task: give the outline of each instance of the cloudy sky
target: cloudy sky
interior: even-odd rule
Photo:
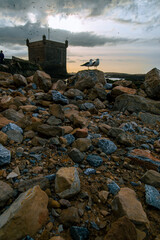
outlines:
[[[144,73],[146,73],[154,67],[160,68],[160,0],[44,0],[0,0],[0,47],[4,52],[6,58],[11,58],[11,56],[15,56],[24,58],[28,58],[28,50],[25,44],[27,37],[31,41],[41,40],[44,33],[48,38],[48,28],[50,28],[50,40],[63,42],[67,39],[69,42],[69,47],[67,50],[67,58],[68,62],[67,66],[68,72],[78,71],[83,69],[80,65],[90,59],[100,58],[100,64],[99,69],[108,72]]]

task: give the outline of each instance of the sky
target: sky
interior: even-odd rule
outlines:
[[[90,59],[100,59],[100,64],[97,69],[107,72],[142,73],[146,73],[155,67],[160,68],[160,0],[44,0],[0,0],[0,48],[4,53],[6,58],[10,58],[14,56],[26,59],[28,58],[28,49],[26,45],[26,39],[33,41],[41,40],[44,33],[48,39],[48,29],[50,29],[50,40],[62,42],[69,41],[69,46],[67,50],[67,68],[68,72],[76,72],[85,69],[81,65]]]

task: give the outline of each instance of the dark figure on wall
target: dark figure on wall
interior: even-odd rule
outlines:
[[[4,59],[4,56],[3,51],[0,51],[0,64],[2,64]]]

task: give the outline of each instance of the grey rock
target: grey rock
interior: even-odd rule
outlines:
[[[112,180],[111,179],[107,179],[107,183],[108,189],[111,194],[115,195],[120,191],[120,187]]]
[[[141,181],[148,185],[150,185],[156,187],[160,187],[160,173],[157,172],[153,170],[149,170],[142,176]]]
[[[55,90],[52,90],[52,98],[55,103],[63,104],[64,105],[69,104],[69,102],[67,98],[59,92]]]
[[[104,139],[100,139],[98,143],[99,149],[100,147],[102,151],[106,154],[110,154],[116,151],[117,150],[117,146],[111,141],[107,139],[103,138]]]
[[[98,167],[102,165],[103,161],[101,157],[97,155],[93,155],[91,154],[87,156],[86,160],[89,164],[90,165],[94,167]]]
[[[64,134],[64,137],[67,141],[67,145],[70,145],[75,141],[75,137],[71,134],[66,134],[65,136]]]
[[[49,119],[47,121],[48,124],[51,125],[61,125],[62,123],[61,119],[56,118],[55,116],[53,116],[49,117]]]
[[[116,110],[121,111],[123,112],[127,110],[128,111],[132,113],[134,112],[138,113],[139,112],[146,112],[154,114],[160,115],[160,101],[157,101],[145,98],[137,95],[132,95],[125,94],[118,96],[115,101],[114,108],[112,109]]]
[[[138,114],[138,118],[143,122],[147,124],[154,125],[158,124],[156,123],[159,122],[160,122],[160,116],[158,115],[153,114],[149,113],[145,113],[141,112]]]
[[[23,139],[23,135],[18,131],[14,130],[10,130],[6,132],[7,135],[9,139],[15,141],[13,142],[22,143]]]
[[[56,126],[51,126],[47,124],[43,124],[39,126],[38,126],[36,130],[38,130],[36,131],[46,136],[57,137],[55,136],[60,136],[64,135],[64,129],[60,127]]]
[[[0,145],[0,166],[2,166],[6,164],[9,164],[11,160],[11,152],[7,149],[1,144]]]
[[[21,128],[15,124],[14,123],[10,123],[8,124],[1,129],[2,132],[7,133],[7,131],[12,130],[14,130],[20,132],[22,135],[23,133],[23,132],[22,128]]]
[[[154,187],[149,185],[145,185],[146,201],[146,203],[156,208],[160,209],[160,194],[158,190]]]
[[[118,135],[125,132],[124,131],[124,130],[120,128],[114,127],[113,127],[108,131],[107,135],[114,138],[117,138]]]
[[[96,170],[92,168],[87,168],[84,172],[84,174],[88,176],[92,174],[95,174],[96,172]]]
[[[3,110],[2,115],[8,119],[16,122],[20,120],[24,117],[24,114],[16,111],[13,109],[8,109],[4,111]]]
[[[85,155],[77,149],[75,148],[74,148],[68,153],[70,154],[68,154],[71,159],[76,163],[82,163],[84,159],[84,157]]]
[[[49,180],[47,178],[43,177],[37,177],[35,178],[23,181],[18,184],[18,191],[20,192],[24,192],[33,187],[37,185],[39,185],[43,190],[47,189],[48,186],[49,188]]]

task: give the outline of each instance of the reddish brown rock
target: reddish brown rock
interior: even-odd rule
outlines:
[[[136,94],[136,89],[129,88],[121,86],[116,86],[118,87],[114,87],[111,92],[112,97],[116,98],[118,96],[126,93],[127,94]]]
[[[153,69],[146,74],[145,79],[144,85],[144,89],[147,94],[147,96],[154,99],[158,99],[159,101],[160,97],[160,70],[156,68]]]
[[[25,77],[19,74],[14,74],[13,76],[13,80],[16,86],[19,87],[23,86],[27,86],[27,81]]]
[[[112,208],[115,213],[120,217],[126,215],[133,223],[143,227],[146,228],[150,227],[149,226],[149,221],[145,212],[144,211],[140,201],[137,200],[137,198],[136,194],[133,189],[127,188],[121,188],[119,192],[115,197],[112,203]]]
[[[50,75],[49,75],[46,73],[42,71],[37,70],[34,75],[33,77],[33,81],[39,88],[45,90],[43,91],[48,92],[51,88],[52,84]]]
[[[76,129],[75,136],[78,138],[86,138],[88,135],[88,129],[86,128],[82,128],[84,129]]]
[[[0,132],[0,142],[2,145],[6,145],[7,144],[8,136],[6,134],[1,131]]]
[[[63,210],[61,214],[59,219],[61,223],[62,223],[67,227],[72,226],[72,225],[80,223],[80,218],[78,213],[78,209],[74,207],[70,207],[68,208]]]
[[[6,118],[1,115],[0,116],[0,129],[10,123],[14,123],[15,122]]]
[[[77,148],[79,151],[84,152],[88,150],[91,145],[91,140],[86,138],[78,138],[73,144],[72,146],[73,148]]]
[[[54,116],[63,120],[64,118],[64,113],[61,105],[59,104],[52,104],[50,107],[50,113]]]
[[[125,215],[124,217],[120,218],[115,222],[111,225],[111,228],[105,237],[104,240],[137,240],[137,234],[135,226]]]
[[[17,240],[21,239],[27,235],[33,236],[42,226],[46,221],[48,217],[48,211],[47,207],[48,203],[48,197],[45,192],[41,190],[39,186],[36,186],[32,189],[30,189],[26,192],[20,195],[17,199],[0,217],[0,239],[3,240],[9,239],[10,240]]]

